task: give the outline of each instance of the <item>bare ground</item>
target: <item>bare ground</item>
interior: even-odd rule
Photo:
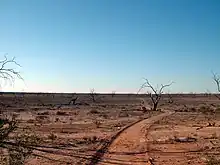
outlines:
[[[79,98],[75,104],[70,104],[70,100],[76,96],[72,94],[26,94],[24,95],[4,94],[0,96],[1,104],[1,116],[7,115],[9,116],[16,115],[19,122],[19,127],[15,133],[26,131],[36,134],[40,139],[38,145],[34,147],[34,153],[26,162],[27,165],[39,164],[46,165],[52,164],[57,165],[73,164],[80,165],[86,164],[90,165],[101,164],[131,164],[178,165],[191,164],[193,165],[206,164],[211,157],[218,159],[220,154],[220,102],[215,96],[209,95],[172,95],[173,102],[169,103],[169,99],[166,95],[158,108],[168,110],[163,114],[159,111],[155,112],[149,111],[143,112],[141,106],[141,99],[146,98],[147,107],[150,107],[150,98],[136,95],[116,95],[113,97],[110,95],[98,95],[97,102],[92,102],[88,95],[84,94],[78,94]],[[196,141],[184,142],[177,140],[186,137],[197,140]]]
[[[127,164],[140,165],[144,164],[144,165],[148,164],[150,165],[149,157],[147,153],[148,151],[148,145],[145,137],[148,132],[150,127],[153,123],[162,119],[163,118],[173,113],[170,111],[166,111],[165,113],[143,120],[133,125],[122,132],[112,143],[109,147],[108,150],[99,163],[100,164],[110,163],[119,164]]]

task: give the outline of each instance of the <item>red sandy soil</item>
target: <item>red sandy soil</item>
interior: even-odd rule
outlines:
[[[183,165],[187,164],[198,165],[206,164],[211,157],[218,159],[220,155],[220,102],[215,96],[209,95],[172,95],[173,103],[169,103],[170,97],[165,96],[158,107],[164,111],[151,112],[153,111],[142,112],[142,107],[141,100],[145,99],[145,105],[147,108],[151,106],[149,97],[136,95],[116,95],[113,97],[110,95],[100,95],[95,104],[87,94],[78,94],[79,98],[74,106],[68,103],[76,95],[68,94],[28,94],[16,96],[10,94],[0,95],[1,105],[1,111],[0,115],[17,115],[19,122],[19,127],[15,133],[19,133],[25,130],[37,135],[39,138],[38,144],[35,148],[31,157],[27,159],[25,164],[30,165],[61,165],[70,164],[74,165],[119,164],[124,165],[128,164],[141,165]],[[197,140],[193,142],[178,142],[177,139],[182,137],[191,137]],[[54,139],[50,138],[52,134],[56,137]]]
[[[163,118],[173,113],[170,111],[166,111],[165,113],[143,120],[135,124],[128,128],[119,135],[112,143],[109,147],[108,150],[99,163],[100,165],[102,164],[115,163],[119,163],[135,165],[145,165],[149,164],[150,165],[152,163],[149,161],[148,150],[148,145],[146,140],[146,136],[148,133],[150,127],[153,123],[162,119]]]

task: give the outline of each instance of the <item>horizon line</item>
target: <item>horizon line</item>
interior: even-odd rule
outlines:
[[[89,94],[92,92],[27,92],[23,91],[21,92],[17,91],[15,92],[11,92],[7,91],[7,92],[0,91],[0,94]],[[197,92],[175,92],[171,93],[162,93],[162,95],[166,95],[171,94],[171,95],[175,94],[184,95],[205,95],[209,94],[213,95],[220,94],[219,92],[199,92],[201,93]],[[128,94],[133,95],[149,95],[149,93],[142,93],[126,92],[116,92],[113,94],[118,95],[127,95],[125,94],[130,95]],[[114,93],[110,92],[94,92],[95,94],[106,95],[111,95]],[[153,92],[152,94],[154,94]]]

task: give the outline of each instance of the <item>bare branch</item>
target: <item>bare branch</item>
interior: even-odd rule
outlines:
[[[75,92],[74,94],[73,92],[71,100],[69,101],[69,105],[72,105],[70,104],[75,105],[76,105],[76,100],[77,102],[78,97]]]
[[[15,57],[14,57],[10,60],[5,56],[4,55],[4,60],[0,61],[0,78],[4,79],[5,81],[9,81],[11,85],[13,82],[14,84],[15,79],[17,78],[23,80],[23,79],[19,72],[14,69],[13,69],[7,66],[10,64],[12,64],[20,67],[22,66],[15,61]]]
[[[7,119],[0,119],[0,144],[6,139],[7,139],[9,134],[14,131],[17,126],[17,122],[13,117],[12,120],[10,120],[6,118]],[[4,127],[5,126],[7,127]]]
[[[154,93],[157,94],[157,89],[156,89],[152,86],[148,80],[148,79],[145,78],[146,84],[145,85],[145,89],[147,87],[151,88]]]
[[[169,83],[171,84],[167,84],[165,85],[161,84],[161,88],[160,89],[159,94],[162,94],[163,93],[163,89],[172,85],[174,82]]]
[[[213,72],[212,71],[213,77],[213,79],[217,86],[217,89],[219,93],[220,91],[220,76]]]
[[[93,88],[91,89],[90,90],[89,96],[91,97],[91,98],[93,102],[96,102],[96,99],[97,93],[96,93],[94,88]]]

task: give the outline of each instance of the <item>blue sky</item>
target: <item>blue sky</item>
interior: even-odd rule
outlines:
[[[211,78],[211,70],[220,73],[220,0],[18,0],[0,0],[0,54],[3,59],[4,53],[8,53],[8,57],[16,56],[17,61],[23,66],[19,69],[25,81],[25,85],[20,81],[16,81],[14,86],[2,85],[2,91],[67,92],[88,92],[92,87],[98,92],[110,92],[114,90],[118,92],[136,92],[143,82],[143,77],[148,78],[154,85],[176,81],[169,89],[170,92],[205,92],[206,90],[215,91],[215,86]]]

